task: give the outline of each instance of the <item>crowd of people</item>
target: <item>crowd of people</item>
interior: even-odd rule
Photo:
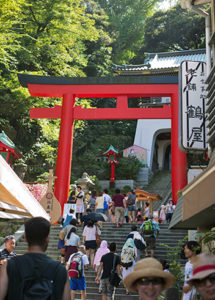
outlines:
[[[114,195],[110,197],[107,190],[102,193],[92,192],[88,202],[88,208],[85,207],[84,194],[80,187],[74,189],[69,198],[78,203],[78,212],[71,209],[63,221],[59,237],[58,248],[61,252],[61,261],[57,262],[51,259],[45,254],[49,241],[50,222],[40,217],[29,219],[25,224],[25,239],[28,244],[28,252],[21,256],[16,256],[15,249],[15,236],[6,236],[5,241],[5,248],[0,253],[0,300],[9,299],[68,299],[75,300],[76,292],[80,291],[82,300],[87,300],[87,287],[85,270],[89,269],[94,272],[95,283],[102,300],[109,300],[114,299],[115,289],[122,280],[126,295],[137,292],[140,300],[155,300],[167,289],[166,295],[170,292],[175,281],[171,268],[166,260],[159,260],[155,258],[156,240],[160,232],[159,223],[150,212],[149,206],[146,201],[143,213],[138,220],[138,213],[135,193],[131,191],[126,195],[122,195],[117,188]],[[211,254],[201,253],[201,246],[195,241],[187,241],[183,248],[183,253],[187,261],[184,270],[184,283],[181,300],[215,300],[215,256]],[[117,251],[117,243],[112,242],[108,245],[107,241],[102,239],[102,223],[94,218],[98,214],[105,214],[111,221],[114,216],[115,228],[123,226],[126,209],[128,220],[133,223],[125,239],[118,241],[124,243],[121,251]],[[165,222],[169,221],[174,210],[174,204],[170,201],[165,208]],[[174,287],[175,295],[165,299],[177,300],[179,290]],[[103,205],[106,201],[107,206]]]
[[[76,204],[76,219],[81,221],[84,212],[87,208],[91,209],[91,212],[101,213],[107,216],[108,221],[116,224],[116,228],[122,227],[123,222],[132,223],[142,223],[149,217],[150,211],[150,206],[149,202],[145,201],[143,207],[136,197],[135,191],[131,189],[128,193],[121,193],[120,189],[115,189],[115,194],[111,197],[109,194],[107,189],[104,189],[103,192],[94,190],[90,192],[87,198],[82,190],[81,186],[72,185],[72,190],[70,195],[68,199],[68,203]],[[167,205],[162,205],[159,211],[158,218],[159,223],[170,223],[175,207],[174,203],[172,199],[170,199]]]
[[[104,240],[94,248],[95,236],[97,225],[90,220],[83,230],[82,239],[76,234],[76,226],[71,224],[66,226],[71,227],[65,240],[71,240],[71,235],[76,242],[76,249],[69,255],[65,265],[51,259],[45,254],[49,241],[50,222],[40,217],[29,219],[25,224],[25,239],[28,244],[28,253],[17,257],[14,251],[15,245],[15,240],[14,236],[7,236],[5,239],[5,248],[0,253],[0,300],[25,299],[53,299],[74,300],[76,291],[81,290],[81,300],[87,299],[86,287],[85,270],[91,267],[95,272],[95,281],[98,285],[98,293],[102,295],[102,300],[109,300],[114,298],[114,294],[115,288],[119,282],[118,278],[122,279],[126,290],[126,294],[133,293],[137,293],[140,300],[157,300],[159,296],[167,289],[166,295],[173,295],[167,299],[179,299],[177,295],[171,292],[177,289],[172,287],[176,279],[171,273],[171,269],[166,260],[160,261],[152,257],[146,257],[142,259],[138,254],[138,250],[141,252],[146,245],[146,238],[136,226],[132,224],[131,231],[127,236],[120,255],[116,254],[117,250],[116,243],[113,242],[109,244]],[[184,300],[215,300],[215,255],[208,253],[201,253],[201,246],[195,241],[187,241],[183,249],[184,255],[188,260],[185,266],[185,270],[183,291],[181,299]],[[90,240],[87,239],[89,229]],[[94,251],[90,253],[88,249],[94,249]],[[97,233],[101,235],[101,231]]]

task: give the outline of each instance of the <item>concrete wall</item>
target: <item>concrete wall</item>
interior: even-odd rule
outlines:
[[[204,170],[202,169],[189,169],[188,172],[188,176],[187,174],[188,178],[188,183],[189,183]]]
[[[170,131],[171,127],[171,120],[169,119],[141,119],[137,121],[137,125],[136,130],[134,141],[134,145],[136,145],[144,148],[147,149],[147,164],[151,169],[152,165],[154,148],[154,145],[157,135],[162,132],[166,132]]]
[[[115,180],[115,188],[117,188],[121,189],[125,186],[130,186],[132,190],[134,187],[134,180]],[[107,180],[99,180],[99,183],[102,189],[106,189],[105,188],[109,189],[109,184],[111,183]]]

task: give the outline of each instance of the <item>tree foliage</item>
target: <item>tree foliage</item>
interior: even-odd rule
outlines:
[[[134,57],[136,53],[143,41],[144,33],[144,23],[146,19],[152,12],[152,10],[156,3],[160,1],[156,0],[117,0],[119,1],[111,0],[98,0],[101,6],[105,11],[108,14],[110,23],[109,31],[114,40],[112,44],[113,50],[113,62],[118,64],[123,63],[127,63]]]
[[[108,26],[107,17],[94,1],[64,0],[20,0],[14,1],[2,0],[0,20],[1,24],[1,36],[0,63],[2,67],[0,75],[0,87],[1,91],[0,98],[1,105],[0,130],[4,130],[17,146],[23,154],[23,161],[29,165],[27,180],[35,180],[37,176],[55,164],[60,120],[29,120],[29,113],[30,107],[48,107],[57,104],[61,104],[61,100],[53,98],[33,98],[29,96],[28,90],[20,87],[17,76],[17,72],[28,72],[35,75],[70,76],[86,76],[88,66],[94,64],[93,68],[101,75],[106,72],[110,63],[111,49],[109,45],[111,40],[106,30]],[[89,100],[79,100],[84,106],[90,105]],[[79,121],[75,125],[79,128],[84,126],[84,122]],[[93,14],[88,10],[90,5],[96,7]]]
[[[162,10],[157,11],[150,17],[146,21],[144,25],[144,40],[142,46],[139,50],[139,54],[135,57],[134,62],[138,63],[142,63],[143,59],[144,53],[149,52],[155,53],[160,52],[184,50],[192,49],[205,48],[205,21],[203,17],[192,12],[188,10],[182,9],[179,4],[178,4],[166,11]]]

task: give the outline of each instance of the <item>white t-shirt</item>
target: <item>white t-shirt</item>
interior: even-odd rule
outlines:
[[[185,275],[184,286],[188,285],[188,280],[192,277],[193,273],[193,266],[190,262],[189,259],[188,261],[185,265]],[[182,300],[191,300],[192,292],[193,291],[189,291],[189,292],[185,294],[184,292]]]
[[[76,253],[77,255],[77,253],[82,255],[83,270],[82,276],[84,277],[85,275],[84,270],[84,266],[89,264],[89,262],[88,257],[84,254],[82,252],[78,251],[78,252],[73,254],[69,257],[68,264],[70,265],[72,258]]]
[[[96,233],[97,231],[98,235],[101,235],[101,230],[100,232],[99,228],[94,225],[92,226],[94,227],[90,227],[86,226],[84,227],[83,236],[87,237],[85,238],[85,242],[86,241],[96,240]]]
[[[96,197],[96,205],[97,203],[96,208],[97,209],[104,209],[104,197],[102,196],[98,196],[100,197]]]
[[[104,199],[107,203],[108,204],[112,202],[112,200],[110,196],[108,195],[109,194],[103,193]]]

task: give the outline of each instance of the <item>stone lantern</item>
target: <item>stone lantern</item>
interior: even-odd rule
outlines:
[[[82,176],[82,177],[77,180],[77,185],[80,185],[85,194],[89,192],[89,187],[90,185],[94,185],[94,184],[87,173],[85,171]]]

